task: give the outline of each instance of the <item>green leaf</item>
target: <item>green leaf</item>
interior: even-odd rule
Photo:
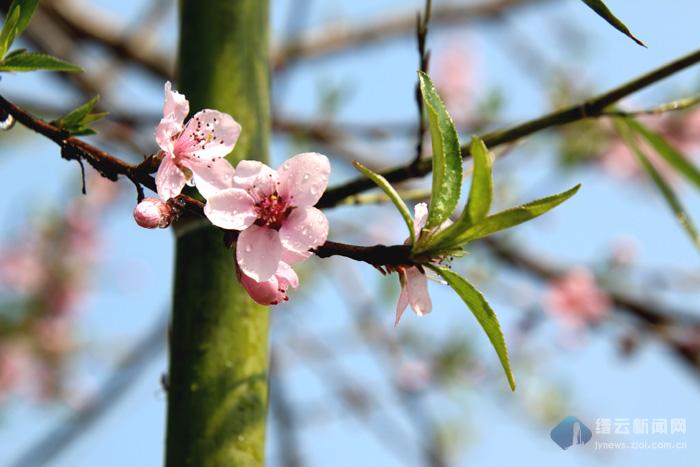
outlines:
[[[17,35],[17,29],[20,18],[20,7],[11,8],[8,10],[2,30],[0,30],[0,57],[4,57],[7,51]]]
[[[462,277],[448,269],[428,264],[426,266],[438,273],[457,293],[474,315],[491,342],[497,354],[502,365],[509,383],[511,390],[515,390],[516,385],[510,365],[506,343],[498,320],[496,314],[481,293]]]
[[[432,193],[426,229],[430,229],[440,225],[452,214],[459,200],[462,181],[462,160],[458,136],[453,122],[447,111],[443,102],[428,75],[419,70],[420,87],[428,118],[430,128],[433,154],[432,159]]]
[[[492,166],[493,160],[484,142],[474,135],[471,142],[470,153],[474,161],[474,166],[471,187],[467,206],[461,217],[467,217],[470,224],[474,224],[485,218],[488,214],[491,205],[493,193]]]
[[[353,162],[354,167],[360,171],[382,189],[397,208],[402,216],[407,226],[412,244],[415,244],[416,234],[414,230],[413,219],[408,208],[397,192],[383,176],[372,171],[356,161]]]
[[[581,188],[579,184],[564,192],[544,198],[488,216],[476,224],[468,227],[464,230],[453,228],[456,224],[449,227],[435,236],[428,246],[424,247],[419,253],[431,250],[442,250],[448,248],[453,248],[461,246],[469,242],[512,227],[533,219],[547,212],[573,196]]]
[[[632,118],[624,119],[630,128],[643,137],[657,153],[682,175],[685,177],[698,188],[700,188],[700,172],[685,156],[672,146],[668,142],[662,135],[652,131],[645,126],[640,122]]]
[[[5,57],[5,54],[16,38],[25,30],[28,25],[40,0],[15,0],[9,5],[6,21],[0,34],[0,57]]]
[[[491,205],[493,192],[492,165],[493,161],[486,146],[478,137],[474,136],[471,143],[470,152],[474,161],[474,168],[470,193],[467,205],[457,220],[447,228],[423,239],[419,242],[417,251],[428,251],[434,246],[443,243],[445,239],[451,238],[463,232],[486,217]]]
[[[617,130],[635,155],[645,171],[653,181],[670,207],[678,221],[687,233],[695,247],[700,251],[700,236],[697,229],[678,198],[670,186],[659,173],[640,148],[630,130],[635,128],[628,123],[626,119],[614,119],[614,124]],[[624,126],[626,122],[629,126]]]
[[[634,36],[625,24],[617,18],[601,0],[581,0],[602,18],[619,31],[626,35],[638,44],[644,47],[647,47],[641,40]]]
[[[46,54],[34,52],[25,52],[21,53],[13,54],[0,62],[0,72],[22,72],[40,70],[72,72],[78,72],[82,71],[80,67],[71,64],[60,59]]]
[[[97,103],[99,100],[99,95],[97,95],[92,98],[80,106],[58,118],[54,123],[57,126],[61,128],[69,128],[77,126],[82,123],[87,116]]]

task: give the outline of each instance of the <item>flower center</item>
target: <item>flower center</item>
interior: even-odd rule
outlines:
[[[292,208],[288,206],[285,200],[276,193],[274,193],[261,198],[256,204],[256,209],[258,216],[256,223],[257,225],[269,227],[278,230],[291,211]]]

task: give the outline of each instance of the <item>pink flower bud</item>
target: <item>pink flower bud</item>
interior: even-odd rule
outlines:
[[[164,228],[170,225],[172,214],[171,208],[167,204],[156,198],[148,197],[142,200],[136,207],[133,214],[136,222],[139,226],[146,228]]]

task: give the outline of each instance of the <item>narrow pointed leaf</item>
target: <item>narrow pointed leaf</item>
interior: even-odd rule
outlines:
[[[8,9],[8,14],[6,15],[2,30],[0,30],[0,58],[4,57],[15,38],[17,34],[16,33],[20,17],[20,8],[18,7]]]
[[[684,177],[698,188],[700,188],[700,170],[696,167],[680,152],[676,149],[660,134],[649,129],[640,122],[632,118],[626,118],[625,120],[630,128],[644,138],[654,150]]]
[[[625,126],[625,119],[615,119],[614,123],[617,130],[623,138],[628,146],[636,156],[640,164],[659,190],[677,219],[690,238],[695,247],[700,251],[700,236],[697,229],[678,198],[670,186],[663,178],[638,145],[634,135],[630,132],[630,127]]]
[[[472,312],[491,342],[498,356],[507,377],[510,388],[514,391],[516,386],[515,380],[510,365],[505,339],[496,315],[489,304],[480,292],[462,277],[448,269],[432,265],[426,265],[431,269],[441,276],[455,291]]]
[[[428,75],[419,70],[420,87],[429,121],[432,145],[432,195],[426,227],[428,229],[438,226],[452,214],[459,200],[462,180],[462,160],[458,136],[453,122],[447,111],[443,102]]]
[[[34,52],[25,52],[23,53],[13,54],[0,62],[0,72],[22,72],[40,70],[72,72],[79,72],[83,70],[79,67],[52,56],[46,54]]]
[[[470,224],[474,224],[480,221],[487,216],[491,205],[493,193],[492,166],[492,158],[484,142],[475,136],[472,140],[470,150],[474,163],[472,182],[467,206],[461,217],[467,217]]]
[[[6,20],[0,33],[0,57],[4,57],[7,51],[16,38],[24,31],[29,23],[34,12],[38,4],[39,0],[14,0],[10,5],[7,11]]]
[[[414,230],[413,219],[408,208],[397,192],[383,176],[372,171],[354,160],[353,165],[366,176],[382,189],[399,211],[407,226],[412,244],[415,243],[416,233]]]
[[[646,47],[646,46],[641,40],[634,36],[625,24],[615,16],[605,4],[600,0],[581,0],[602,18],[616,29],[626,35],[639,45]]]
[[[512,227],[533,219],[547,212],[573,196],[581,188],[579,184],[564,192],[544,198],[488,216],[476,224],[468,227],[464,230],[453,228],[455,224],[434,237],[432,241],[416,253],[420,253],[432,250],[441,250],[445,248],[453,248],[461,246],[469,242]]]
[[[97,95],[83,104],[60,117],[55,121],[55,125],[61,128],[73,128],[83,123],[99,100],[99,95]]]

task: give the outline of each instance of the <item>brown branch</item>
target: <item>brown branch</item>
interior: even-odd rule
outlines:
[[[61,156],[65,159],[88,163],[105,178],[116,182],[120,176],[128,178],[137,188],[141,197],[141,185],[156,192],[155,181],[151,174],[156,170],[156,157],[150,157],[139,164],[130,164],[96,147],[77,138],[71,137],[65,132],[51,124],[32,115],[9,101],[0,94],[0,115],[10,115],[24,126],[55,142],[61,149]],[[360,246],[328,241],[313,252],[319,257],[342,256],[376,266],[392,266],[417,264],[411,256],[410,246],[402,245],[386,246],[382,245],[368,246]],[[178,202],[186,207],[195,215],[203,217],[204,203],[182,193],[178,198]]]
[[[564,125],[586,119],[606,116],[605,111],[609,106],[630,95],[646,87],[700,62],[700,49],[690,54],[680,58],[611,90],[590,99],[504,130],[496,131],[484,134],[481,138],[488,147],[492,149],[497,146],[514,142],[521,138],[531,135],[545,129]],[[327,208],[335,206],[348,196],[352,196],[375,187],[372,181],[365,177],[361,177],[326,191],[317,205],[322,208]],[[432,169],[431,160],[422,160],[417,164],[410,164],[392,168],[380,173],[391,183],[397,183],[413,178],[418,178],[429,174]],[[470,158],[469,145],[463,145],[461,149],[463,158]]]

